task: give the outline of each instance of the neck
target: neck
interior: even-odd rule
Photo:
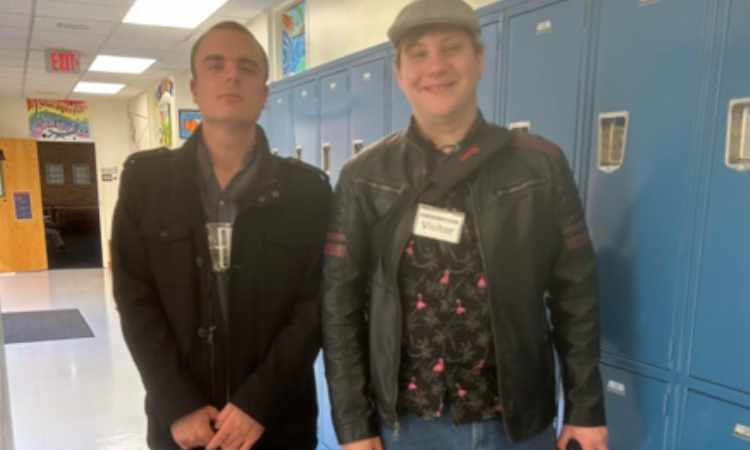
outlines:
[[[476,120],[478,113],[475,106],[469,113],[458,115],[448,118],[435,119],[433,118],[421,118],[415,114],[415,117],[419,132],[422,136],[430,141],[439,149],[447,152],[451,150],[447,147],[452,146],[464,139]]]
[[[254,147],[256,136],[256,128],[254,123],[251,127],[247,124],[237,125],[222,123],[212,123],[204,120],[202,131],[204,141],[212,161],[214,172],[223,190],[229,182],[240,169],[248,154]]]

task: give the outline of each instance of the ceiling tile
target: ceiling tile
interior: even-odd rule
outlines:
[[[21,28],[28,29],[31,22],[31,15],[24,15],[4,13],[0,13],[0,29],[13,28]]]
[[[125,3],[104,4],[100,3],[85,3],[69,2],[54,0],[37,0],[36,15],[49,17],[79,19],[86,19],[106,21],[120,23],[129,9],[129,4]]]
[[[8,13],[15,14],[30,15],[32,10],[32,0],[3,0],[0,4],[0,13]]]
[[[113,29],[118,23],[113,21],[90,20],[80,19],[71,19],[52,17],[44,17],[36,16],[34,22],[34,30],[42,32],[54,32],[71,33],[82,32],[103,35],[109,35]]]
[[[101,47],[106,37],[101,35],[84,32],[56,32],[34,31],[31,42],[31,46],[35,49],[41,50],[49,48],[56,49],[66,49],[94,53],[97,49]]]

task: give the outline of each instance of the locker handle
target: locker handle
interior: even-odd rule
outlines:
[[[748,441],[750,441],[750,426],[744,425],[739,423],[735,425],[734,432],[735,437]]]
[[[529,133],[531,128],[531,122],[529,121],[518,121],[514,122],[511,122],[508,127],[509,130],[520,130],[518,131]]]
[[[598,159],[598,169],[606,173],[612,173],[621,168],[624,162],[627,146],[627,141],[629,122],[629,112],[625,111],[613,112],[599,114]]]
[[[297,146],[295,149],[295,155],[296,159],[301,160],[303,159],[303,149],[301,146]]]
[[[321,152],[322,169],[326,174],[330,175],[331,157],[331,143],[324,143],[322,147]]]
[[[352,156],[355,156],[361,152],[364,147],[364,144],[363,140],[357,139],[359,140],[354,140],[352,143]]]
[[[750,98],[732,99],[728,107],[725,163],[728,168],[737,171],[746,171],[750,169]]]

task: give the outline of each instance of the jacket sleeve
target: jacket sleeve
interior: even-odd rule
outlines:
[[[561,238],[560,251],[554,264],[549,300],[555,344],[561,360],[565,397],[565,423],[574,426],[600,426],[605,424],[604,402],[599,368],[600,350],[600,323],[599,302],[597,292],[595,258],[582,207],[573,177],[564,156],[560,151],[560,157],[554,159],[552,172],[556,220]]]
[[[146,244],[140,231],[136,189],[141,187],[136,174],[138,165],[146,163],[132,158],[126,162],[122,178],[119,196],[114,215],[112,234],[113,284],[114,298],[119,312],[124,338],[142,378],[151,405],[162,422],[170,425],[176,420],[208,404],[192,379],[183,368],[177,343],[164,312],[159,295],[150,272]]]
[[[316,193],[308,199],[304,214],[311,218],[309,225],[315,227],[315,245],[310,246],[307,257],[309,262],[304,277],[296,292],[296,300],[288,322],[275,337],[261,364],[248,376],[231,396],[230,401],[260,423],[266,425],[271,422],[279,409],[278,405],[284,402],[290,388],[298,384],[299,375],[312,366],[321,347],[320,324],[320,293],[322,270],[322,253],[331,198],[331,189],[327,182],[322,182],[318,179],[320,186],[312,191]]]
[[[323,345],[333,418],[339,442],[343,444],[378,435],[375,412],[371,399],[369,383],[368,327],[366,319],[367,307],[366,285],[369,271],[369,253],[370,245],[369,228],[352,184],[351,167],[347,165],[342,172],[335,193],[329,230],[324,269],[324,291],[322,311]]]

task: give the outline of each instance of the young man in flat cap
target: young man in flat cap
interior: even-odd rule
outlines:
[[[191,57],[193,96],[203,115],[203,123],[181,149],[138,152],[126,162],[112,230],[114,293],[121,319],[123,334],[145,385],[149,448],[155,450],[204,449],[211,450],[313,450],[316,446],[317,405],[312,364],[320,348],[319,297],[323,250],[331,192],[326,175],[316,169],[271,154],[263,130],[255,124],[267,97],[268,60],[262,47],[244,25],[235,22],[220,22],[200,37],[194,46]]]
[[[402,10],[387,33],[396,50],[395,73],[400,87],[411,104],[413,115],[409,128],[378,142],[343,168],[336,190],[327,244],[322,318],[326,367],[336,431],[344,450],[521,450],[565,449],[575,439],[584,450],[607,450],[604,404],[599,369],[599,309],[595,287],[594,256],[576,187],[562,150],[540,137],[512,132],[485,122],[478,109],[476,91],[485,64],[479,25],[472,8],[460,0],[415,0]],[[553,346],[561,357],[565,398],[565,426],[557,442],[552,424],[556,412]]]

